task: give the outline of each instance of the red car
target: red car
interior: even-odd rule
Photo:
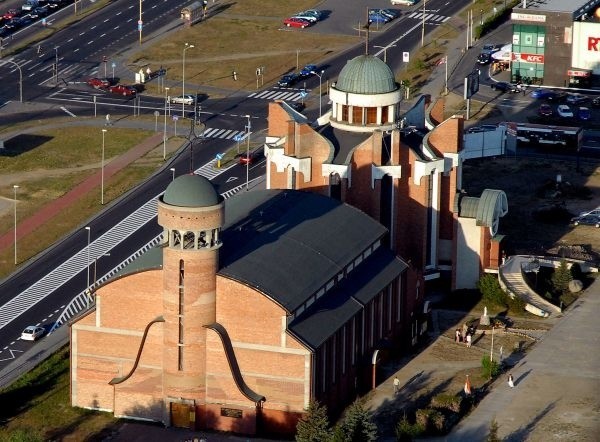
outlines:
[[[110,93],[117,94],[125,96],[135,96],[137,92],[137,90],[132,86],[131,86],[119,84],[118,85],[110,86],[108,89]]]
[[[288,27],[292,27],[303,28],[307,27],[311,25],[311,22],[307,21],[307,20],[295,17],[289,17],[291,18],[286,18],[283,22],[284,25]]]
[[[554,112],[553,111],[552,107],[548,104],[545,104],[545,103],[541,105],[538,110],[538,115],[544,117],[548,117],[552,116]]]
[[[253,164],[258,161],[262,158],[264,158],[263,150],[262,149],[258,149],[249,153],[248,157],[246,153],[243,153],[239,158],[239,163],[242,164]]]
[[[88,85],[93,87],[97,89],[105,89],[109,87],[110,86],[110,82],[108,80],[104,79],[96,78],[95,77],[87,80],[86,82]]]
[[[3,18],[7,20],[13,19],[14,18],[19,17],[24,13],[20,10],[16,9],[9,9],[4,13]]]

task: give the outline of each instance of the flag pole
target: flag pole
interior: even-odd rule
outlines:
[[[448,92],[448,57],[446,54],[445,59],[445,93],[447,96]]]

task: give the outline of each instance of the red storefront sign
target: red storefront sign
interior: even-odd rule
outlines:
[[[516,53],[512,53],[512,60],[515,61],[525,62],[532,63],[539,63],[543,64],[544,62],[544,55],[542,54],[517,53]]]
[[[591,73],[590,71],[586,71],[570,69],[567,72],[568,76],[573,77],[588,77],[592,74]]]

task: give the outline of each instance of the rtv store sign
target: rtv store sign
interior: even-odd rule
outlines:
[[[584,22],[574,22],[572,30],[572,66],[583,69],[592,69],[594,74],[600,74],[600,23]],[[569,30],[565,30],[566,35]],[[568,38],[567,34],[564,38]]]

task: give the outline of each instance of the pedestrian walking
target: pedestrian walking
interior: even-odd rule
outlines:
[[[466,344],[467,348],[470,348],[471,346],[472,340],[472,336],[471,334],[467,334],[466,339]]]
[[[459,329],[456,329],[455,336],[455,341],[458,343],[462,342],[462,337],[461,333]]]
[[[394,395],[398,393],[400,385],[400,382],[397,376],[395,376],[393,381]]]
[[[508,384],[510,388],[514,388],[514,380],[512,374],[509,374],[508,377]]]

